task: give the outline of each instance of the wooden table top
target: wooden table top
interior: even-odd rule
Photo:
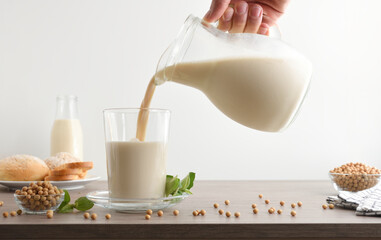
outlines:
[[[55,214],[53,219],[47,219],[45,215],[26,215],[4,218],[0,215],[0,238],[13,239],[11,238],[50,239],[68,238],[77,239],[210,239],[304,239],[325,239],[345,238],[354,239],[365,238],[381,238],[381,217],[372,217],[356,216],[354,211],[336,208],[332,210],[323,210],[321,205],[325,203],[326,196],[335,194],[333,187],[329,181],[197,181],[192,190],[194,194],[173,208],[164,210],[164,217],[159,217],[154,213],[149,221],[144,219],[145,213],[133,214],[119,213],[96,206],[89,212],[95,212],[98,216],[97,220],[85,220],[82,213]],[[0,209],[1,213],[7,211],[17,210],[13,195],[5,187],[0,187],[0,199],[4,204]],[[96,190],[107,190],[107,182],[101,181],[89,185],[81,190],[71,190],[72,201],[79,197]],[[222,216],[218,214],[218,210],[213,207],[213,203],[218,203],[221,209],[232,212],[240,211],[240,218]],[[291,209],[290,203],[302,202],[304,206],[294,208],[298,215],[294,217],[290,215]],[[203,209],[207,211],[206,215],[194,217],[191,212],[197,209]],[[284,210],[282,214],[270,214],[266,211],[271,207]],[[259,214],[253,214],[251,204],[257,204]],[[173,216],[172,211],[177,208],[180,212],[179,216]],[[113,217],[107,221],[104,216],[109,212]],[[287,203],[282,208],[279,203],[282,199]],[[230,205],[226,206],[223,201],[230,200]],[[265,199],[270,199],[270,204],[265,204]],[[263,194],[263,199],[258,198],[258,194]]]

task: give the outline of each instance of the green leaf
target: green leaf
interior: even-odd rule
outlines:
[[[190,181],[189,175],[186,176],[186,177],[181,180],[181,184],[180,189],[183,190],[187,189],[188,185],[189,187]]]
[[[182,192],[180,191],[178,192],[177,192],[171,195],[174,196],[178,196],[182,195]]]
[[[188,190],[192,188],[193,186],[193,182],[195,178],[195,173],[191,172],[185,177],[185,178],[181,180],[181,187],[180,189],[184,191],[184,190],[188,189]]]
[[[187,188],[189,190],[193,187],[194,183],[195,177],[196,174],[193,172],[189,172],[188,177],[189,175],[190,181],[190,182]]]
[[[177,189],[172,193],[170,193],[174,196],[181,195],[180,187],[181,186],[177,187]]]
[[[63,208],[58,211],[60,213],[66,213],[73,212],[74,206],[74,204],[66,204]]]
[[[60,212],[60,210],[64,208],[68,203],[69,205],[69,203],[71,199],[70,200],[70,195],[67,190],[63,190],[65,194],[64,195],[64,199],[62,203],[60,205],[58,209],[58,212]]]
[[[167,175],[166,180],[166,187],[165,191],[166,195],[167,196],[174,193],[178,191],[180,183],[180,179],[176,177],[170,176],[172,175]]]
[[[193,194],[192,193],[190,190],[186,189],[185,188],[184,192],[189,194]]]
[[[58,212],[61,213],[66,213],[73,212],[74,207],[75,208],[81,211],[85,211],[91,209],[94,205],[95,204],[85,197],[81,197],[76,200],[74,204],[69,204],[71,199],[70,196],[69,192],[66,190],[64,190],[65,193],[63,202],[60,205],[58,209]]]
[[[79,198],[75,201],[74,206],[77,210],[84,211],[86,211],[90,209],[94,206],[94,203],[85,197],[81,197]]]
[[[173,176],[171,175],[166,175],[166,184],[168,184],[173,178]]]
[[[182,195],[185,191],[185,193],[192,194],[192,193],[193,192],[189,191],[193,186],[195,177],[195,173],[193,172],[189,172],[189,173],[185,178],[180,181],[180,179],[171,175],[167,175],[166,180],[166,188],[165,190],[166,196],[172,195],[173,196],[177,196]]]
[[[172,175],[167,175],[166,178],[166,182],[165,193],[167,197],[170,193],[170,189],[171,185],[170,187],[173,177]]]

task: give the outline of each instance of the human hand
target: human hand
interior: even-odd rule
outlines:
[[[232,33],[256,33],[265,35],[269,35],[269,27],[275,25],[277,20],[281,17],[290,0],[244,0],[212,0],[210,9],[204,17],[204,20],[208,22],[214,22],[219,20],[218,29]]]

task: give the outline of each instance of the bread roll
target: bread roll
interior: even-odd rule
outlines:
[[[61,153],[57,153],[56,157],[57,157],[64,160],[65,161],[67,162],[65,163],[74,162],[81,162],[81,160],[75,156],[70,153],[66,152],[59,152]]]
[[[36,157],[28,155],[15,155],[0,160],[0,180],[7,181],[37,181],[44,180],[44,177],[49,174],[49,169],[44,161]]]

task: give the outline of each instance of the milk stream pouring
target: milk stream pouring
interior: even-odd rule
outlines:
[[[64,96],[57,96],[57,103],[56,118],[53,125],[51,132],[51,156],[55,156],[58,152],[68,152],[79,158],[82,162],[83,158],[83,136],[81,124],[78,117],[77,97],[72,95],[68,95]]]
[[[312,66],[307,59],[285,43],[278,39],[256,34],[231,34],[223,32],[198,18],[189,16],[175,40],[163,54],[158,64],[156,73],[150,82],[141,106],[142,110],[138,120],[137,138],[143,141],[145,134],[145,128],[148,117],[143,108],[148,108],[156,86],[168,81],[175,82],[199,89],[211,100],[214,105],[226,115],[237,122],[248,127],[262,131],[271,132],[278,132],[288,127],[295,117],[304,99],[309,87],[312,74]]]

